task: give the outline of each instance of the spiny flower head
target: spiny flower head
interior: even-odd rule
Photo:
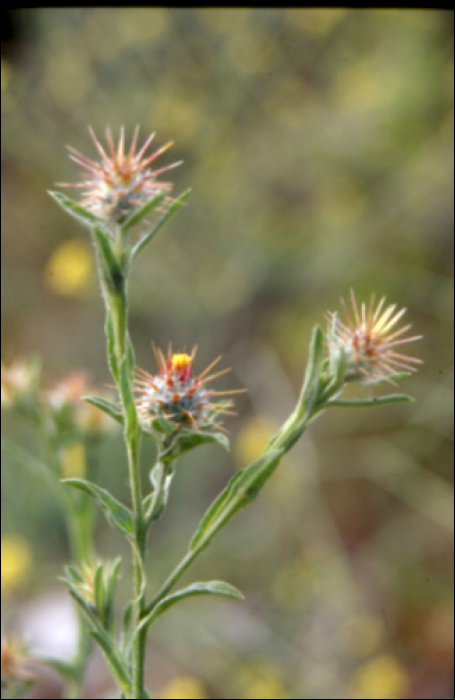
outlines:
[[[196,430],[219,427],[213,420],[221,413],[231,413],[232,401],[213,402],[211,398],[240,392],[244,390],[214,391],[206,386],[208,382],[226,373],[230,369],[225,369],[212,374],[208,374],[221,358],[217,358],[199,375],[193,376],[193,363],[196,347],[189,356],[186,352],[173,353],[170,346],[166,356],[153,346],[159,369],[158,375],[152,375],[142,369],[136,368],[136,377],[135,390],[137,394],[136,402],[141,423],[147,430],[155,417],[162,417],[174,423],[176,429],[185,428]]]
[[[399,372],[411,372],[417,369],[416,364],[422,363],[420,359],[397,352],[399,346],[419,339],[423,336],[403,337],[412,326],[408,325],[396,328],[406,309],[397,310],[396,304],[385,306],[385,296],[376,306],[373,294],[367,307],[363,302],[359,308],[353,289],[351,292],[351,312],[342,298],[341,302],[345,315],[345,321],[341,320],[337,314],[330,312],[328,316],[329,326],[327,336],[332,369],[340,360],[347,365],[343,380],[370,384],[386,380],[392,382],[392,377]]]
[[[25,691],[25,686],[33,678],[27,669],[27,664],[31,661],[27,653],[25,644],[11,637],[2,639],[1,646],[1,676],[2,698],[3,696],[3,690],[8,690],[12,691],[15,686],[17,693]],[[16,695],[11,695],[11,697],[16,697]]]
[[[149,165],[171,146],[171,141],[146,157],[146,152],[155,134],[151,134],[136,153],[139,131],[139,126],[136,126],[129,150],[125,152],[124,128],[121,126],[119,141],[116,149],[110,128],[106,128],[107,151],[103,148],[93,130],[89,128],[90,134],[101,158],[99,161],[92,160],[71,147],[68,147],[72,159],[90,173],[89,178],[80,183],[66,183],[61,186],[81,188],[85,190],[81,204],[97,216],[109,222],[121,224],[136,210],[155,195],[171,192],[173,185],[169,182],[163,182],[156,180],[159,175],[179,165],[180,161],[154,170]]]
[[[2,361],[1,366],[1,403],[2,407],[11,407],[25,397],[33,395],[36,391],[38,381],[39,369],[34,360],[17,360],[7,367]]]
[[[63,379],[55,384],[49,389],[43,392],[42,397],[51,410],[51,414],[61,430],[88,433],[94,436],[106,432],[112,428],[112,423],[102,411],[82,399],[83,396],[92,393],[88,375],[83,371],[73,371]]]

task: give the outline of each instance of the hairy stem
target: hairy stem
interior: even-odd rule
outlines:
[[[140,478],[139,454],[140,446],[140,435],[133,395],[131,359],[129,355],[130,347],[127,318],[128,312],[126,280],[122,280],[115,291],[110,290],[105,296],[113,321],[115,345],[116,366],[123,369],[123,374],[116,379],[123,407],[125,422],[125,439],[128,461],[128,467],[134,522],[134,541],[132,549],[133,581],[133,631],[137,628],[142,618],[144,606],[145,577],[144,568],[146,529],[142,503],[142,492]],[[144,677],[145,634],[134,635],[132,654],[132,680],[130,698],[145,698]]]

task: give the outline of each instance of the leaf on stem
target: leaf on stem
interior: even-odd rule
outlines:
[[[81,608],[84,613],[89,624],[89,631],[104,652],[107,661],[110,666],[119,685],[123,690],[129,688],[131,684],[131,680],[122,660],[119,655],[114,642],[103,628],[101,622],[94,611],[80,593],[69,580],[62,577],[60,580],[67,586],[71,595]]]
[[[104,398],[93,395],[90,395],[81,397],[83,400],[98,408],[119,423],[123,425],[123,415],[120,407],[114,403]]]
[[[133,614],[133,601],[129,601],[126,606],[123,613],[122,620],[122,627],[119,641],[119,645],[120,651],[123,657],[128,659],[130,647],[132,634]]]
[[[122,228],[123,232],[125,233],[140,223],[156,209],[163,201],[166,195],[163,193],[159,193],[143,204],[140,208],[133,212],[131,216],[123,223]]]
[[[105,513],[109,522],[130,539],[133,539],[133,517],[131,511],[125,506],[115,499],[109,492],[93,483],[83,479],[77,478],[63,479],[62,482],[80,490],[84,492],[96,501]]]
[[[132,391],[132,383],[130,379],[129,365],[129,361],[127,357],[124,357],[121,361],[119,367],[119,387],[121,394],[125,413],[126,433],[130,439],[133,437],[137,429],[138,422],[137,417],[137,410]]]
[[[328,401],[325,405],[327,407],[355,407],[353,408],[381,405],[404,402],[412,402],[415,400],[411,396],[403,394],[393,394],[385,396],[379,397],[374,397],[367,399],[336,399]]]
[[[298,406],[298,410],[310,417],[314,406],[317,401],[319,392],[319,386],[321,375],[321,370],[324,359],[324,335],[320,326],[316,326],[313,331],[309,351],[309,358]]]
[[[93,595],[95,604],[102,623],[103,627],[107,627],[104,619],[104,615],[106,604],[106,599],[104,583],[103,569],[103,565],[100,561],[96,567],[93,579]]]
[[[102,265],[103,279],[110,292],[115,293],[123,293],[124,289],[124,274],[116,258],[112,248],[112,237],[98,225],[93,228],[95,240],[97,245],[98,256]]]
[[[217,532],[238,512],[255,499],[265,483],[275,470],[286,450],[281,449],[267,451],[245,469],[239,472],[232,478],[227,486],[212,504],[202,519],[197,530],[190,543],[190,550],[205,548]]]
[[[66,212],[76,219],[83,225],[91,229],[96,225],[102,224],[102,220],[86,209],[78,203],[60,192],[48,191],[48,193]]]
[[[195,583],[161,600],[145,618],[141,622],[137,629],[137,631],[150,626],[155,619],[177,603],[187,598],[201,595],[210,594],[222,596],[240,600],[244,599],[243,594],[235,587],[223,581],[211,581],[207,582],[201,582]]]
[[[106,312],[106,317],[105,330],[107,342],[107,352],[108,360],[112,375],[116,383],[118,383],[118,366],[116,354],[115,325],[113,315],[108,306]]]
[[[149,232],[143,236],[133,248],[131,255],[131,261],[132,263],[151,241],[160,229],[175,212],[179,209],[189,196],[191,190],[187,190],[171,204],[164,214],[161,216]]]

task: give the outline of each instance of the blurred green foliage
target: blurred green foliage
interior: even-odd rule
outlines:
[[[346,698],[453,697],[451,670],[453,482],[453,12],[434,10],[63,9],[12,10],[13,35],[2,46],[2,356],[8,362],[33,352],[41,353],[48,383],[79,367],[88,370],[97,383],[110,381],[105,358],[102,308],[86,235],[47,197],[46,190],[81,177],[63,149],[67,143],[93,158],[95,152],[86,128],[89,123],[101,137],[106,126],[157,132],[155,143],[176,142],[162,164],[183,158],[184,164],[173,173],[176,194],[191,186],[190,200],[138,263],[131,284],[131,330],[140,367],[155,371],[150,341],[177,349],[198,344],[200,369],[221,352],[234,372],[219,382],[221,388],[249,387],[249,394],[236,400],[239,416],[229,423],[235,449],[230,457],[209,446],[183,459],[168,509],[155,537],[154,577],[158,583],[181,554],[202,512],[236,468],[258,453],[262,442],[292,408],[300,385],[310,331],[352,286],[361,300],[373,293],[408,307],[407,320],[424,339],[414,350],[426,361],[422,370],[399,388],[416,396],[416,404],[361,411],[333,411],[315,425],[277,473],[257,503],[234,521],[198,567],[198,577],[224,578],[244,590],[247,603],[189,603],[157,625],[151,656],[155,692],[178,674],[199,678],[210,697],[329,697]],[[2,532],[22,534],[32,542],[37,572],[26,592],[30,596],[49,586],[67,553],[58,510],[38,481],[5,460],[2,469]],[[113,436],[105,443],[100,481],[125,498],[126,475],[120,440]],[[119,542],[99,522],[99,553],[116,554]],[[194,628],[192,612],[198,604],[205,623]],[[29,441],[21,426],[6,426],[19,440]]]

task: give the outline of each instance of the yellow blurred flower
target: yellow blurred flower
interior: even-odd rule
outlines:
[[[53,253],[48,261],[44,271],[45,280],[48,287],[59,294],[66,296],[80,296],[87,291],[87,284],[94,272],[92,252],[88,243],[83,240],[78,238],[74,238],[66,241],[59,245]]]
[[[338,630],[339,642],[339,646],[347,657],[357,658],[366,657],[374,652],[382,641],[384,635],[383,624],[380,618],[374,615],[367,613],[350,616],[344,623],[340,625]]]
[[[62,467],[62,478],[84,478],[86,475],[86,456],[84,444],[77,442],[66,449],[61,459]]]
[[[6,596],[16,591],[26,580],[29,574],[32,564],[32,555],[30,546],[26,539],[21,536],[13,534],[5,536],[1,538],[1,594]]]
[[[351,697],[363,700],[398,700],[405,697],[408,684],[408,676],[406,670],[396,659],[389,655],[384,654],[375,658],[364,664],[357,670],[351,682],[350,687],[352,693]]]
[[[242,697],[246,700],[285,700],[289,695],[283,685],[280,678],[282,674],[279,668],[268,662],[251,663],[243,669],[239,679],[242,691]]]
[[[236,448],[237,455],[239,462],[243,465],[249,464],[260,455],[277,430],[279,425],[269,418],[262,416],[252,418],[245,425],[238,436]]]
[[[164,688],[161,694],[161,698],[164,700],[205,700],[207,697],[204,687],[198,679],[190,676],[181,676],[169,682]]]

